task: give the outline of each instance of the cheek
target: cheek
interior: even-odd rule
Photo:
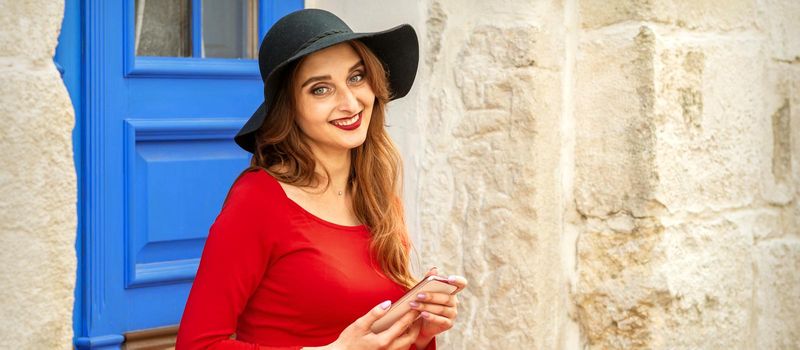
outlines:
[[[371,111],[374,105],[375,100],[375,96],[371,88],[367,86],[368,87],[366,87],[359,91],[359,99],[366,109]]]
[[[297,124],[306,129],[322,122],[326,122],[329,114],[330,108],[323,102],[305,99],[303,100],[298,100],[297,115]]]

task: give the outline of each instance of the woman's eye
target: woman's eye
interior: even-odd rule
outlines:
[[[312,94],[317,95],[322,95],[326,94],[329,90],[329,88],[327,87],[317,87],[311,90]]]
[[[350,77],[350,83],[356,83],[361,82],[364,78],[364,77],[362,73],[360,73]]]

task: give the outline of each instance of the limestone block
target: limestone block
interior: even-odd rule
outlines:
[[[619,216],[605,220],[595,219],[580,236],[578,248],[579,280],[574,298],[578,312],[578,321],[591,349],[680,349],[717,348],[746,349],[753,348],[750,326],[754,311],[749,307],[754,287],[752,243],[753,237],[752,228],[727,219],[693,220],[666,225],[653,218],[641,219],[633,218],[633,231],[615,229]]]
[[[663,253],[659,247],[664,230],[659,222],[651,218],[637,219],[630,217],[624,219],[619,216],[610,220],[588,219],[594,223],[587,223],[585,232],[580,235],[577,248],[578,260],[578,281],[573,299],[577,310],[577,320],[590,348],[603,349],[653,349],[655,321],[664,306],[671,302],[667,287],[663,282],[659,282],[654,271],[659,261],[663,261]],[[628,232],[628,227],[621,231],[614,229],[621,220],[633,223],[633,229]]]
[[[427,104],[431,118],[425,118],[425,154],[421,161],[419,211],[424,265],[437,265],[445,271],[464,274],[470,281],[470,287],[461,295],[462,309],[456,327],[440,339],[442,346],[451,349],[499,348],[551,349],[557,345],[557,335],[549,328],[560,321],[558,307],[563,304],[559,268],[558,208],[553,205],[557,186],[552,175],[553,157],[542,155],[556,153],[558,146],[556,142],[540,143],[539,139],[556,137],[557,132],[549,122],[542,124],[540,120],[557,120],[561,108],[560,93],[561,79],[558,56],[562,51],[550,33],[535,25],[510,23],[506,26],[479,24],[457,29],[469,31],[462,41],[442,41],[440,49],[430,45],[427,50],[440,50],[443,60],[446,53],[457,52],[457,64],[434,64]],[[446,19],[453,18],[449,5],[442,1],[438,17]],[[430,22],[437,28],[445,28],[442,37],[451,36],[449,23]]]
[[[785,225],[787,217],[788,211],[782,208],[769,207],[749,210],[725,213],[725,218],[733,222],[740,227],[747,227],[752,232],[755,242],[780,238],[786,235],[788,232]]]
[[[49,64],[54,54],[64,12],[64,0],[51,1],[47,0],[23,1],[12,1],[0,1],[0,57],[19,56],[41,64]]]
[[[761,102],[767,99],[764,85],[761,43],[753,37],[731,38],[671,35],[660,35],[645,25],[635,34],[633,25],[586,35],[580,44],[577,66],[576,103],[576,119],[581,128],[576,129],[576,198],[579,211],[591,215],[602,215],[627,210],[639,217],[656,213],[663,206],[672,211],[685,210],[696,212],[708,208],[740,207],[754,201],[764,186],[765,172],[772,171],[771,150],[762,147],[771,141],[772,122],[765,114]],[[781,139],[778,149],[788,160],[789,128],[775,128]],[[783,164],[779,171],[789,176],[790,167]],[[789,117],[780,114],[780,123],[789,125]]]
[[[605,216],[611,213],[627,212],[636,217],[648,216],[658,211],[662,205],[654,201],[653,192],[658,178],[654,166],[656,134],[653,118],[654,99],[653,76],[656,45],[655,32],[648,26],[631,25],[598,34],[584,36],[579,43],[576,66],[575,107],[575,198],[578,211],[588,216]]]
[[[790,240],[774,240],[762,242],[756,246],[755,256],[756,286],[754,303],[758,312],[756,316],[756,336],[757,340],[754,348],[761,349],[793,349],[800,348],[800,273],[800,242],[795,238]]]
[[[763,171],[763,185],[762,195],[765,200],[771,204],[783,207],[790,205],[800,192],[800,109],[800,66],[783,62],[772,62],[767,65],[766,84],[764,92],[764,108],[762,112],[769,120],[770,126],[769,139],[763,141],[765,158],[771,159],[767,169]]]
[[[718,35],[698,36],[664,35],[658,39],[654,79],[656,100],[655,107],[655,118],[657,125],[656,167],[659,180],[654,196],[672,212],[680,211],[699,212],[706,209],[718,210],[746,206],[756,200],[764,185],[764,177],[772,170],[771,149],[764,146],[772,144],[772,119],[764,112],[763,103],[769,96],[765,85],[762,44],[757,37],[742,36],[722,37]],[[788,130],[776,130],[779,134]]]
[[[623,0],[604,1],[600,0],[579,1],[579,8],[582,26],[588,29],[606,26],[628,21],[647,21],[668,24],[690,29],[709,29],[728,30],[753,28],[756,23],[753,14],[757,12],[758,1],[754,0],[735,0],[722,2],[707,0],[696,1],[690,0],[664,0],[660,1],[644,0],[637,1]]]
[[[663,243],[664,260],[656,270],[668,290],[671,301],[661,309],[652,322],[656,349],[755,349],[751,325],[756,312],[751,306],[755,279],[753,267],[757,259],[753,253],[753,227],[723,218],[689,220],[665,227]]]
[[[76,257],[74,248],[76,229],[76,182],[71,139],[74,116],[66,90],[51,62],[48,69],[22,69],[13,65],[0,67],[0,147],[3,151],[0,157],[0,242],[0,286],[0,314],[4,315],[0,321],[0,349],[71,349],[73,296],[75,284]]]
[[[772,170],[771,150],[772,123],[762,102],[768,95],[764,80],[762,43],[754,36],[729,37],[674,34],[648,25],[623,24],[588,33],[580,39],[576,67],[575,112],[576,125],[575,166],[575,206],[585,219],[578,240],[578,277],[574,299],[578,322],[590,348],[607,349],[635,349],[754,348],[751,326],[753,309],[741,307],[753,300],[753,239],[758,233],[764,237],[781,234],[785,215],[779,210],[764,210],[751,217],[730,219],[670,213],[703,213],[754,204],[764,183],[764,173]]]
[[[800,2],[796,1],[766,0],[761,0],[758,13],[758,25],[767,33],[768,50],[769,56],[774,59],[796,63],[800,62],[800,28],[800,21],[796,20],[800,17]]]

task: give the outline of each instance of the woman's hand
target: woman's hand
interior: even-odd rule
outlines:
[[[419,315],[418,311],[412,310],[407,313],[389,328],[382,332],[376,334],[371,331],[371,327],[373,323],[385,315],[391,304],[390,301],[386,301],[371,310],[344,329],[335,342],[324,347],[318,348],[302,348],[306,349],[345,350],[371,350],[375,349],[388,350],[392,350],[401,349],[406,350],[417,340],[420,329],[421,322],[414,322]]]
[[[452,328],[458,313],[458,300],[457,296],[444,293],[436,293],[426,292],[417,296],[417,299],[411,302],[411,308],[420,312],[423,321],[420,329],[418,338],[415,342],[417,349],[423,349],[437,335]],[[467,287],[467,280],[461,276],[451,276],[447,279],[451,284],[455,285],[460,289]],[[437,268],[433,267],[425,276],[437,275]]]

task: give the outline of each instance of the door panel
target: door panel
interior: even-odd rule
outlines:
[[[220,208],[221,200],[226,194],[230,183],[247,163],[248,157],[230,139],[240,125],[238,121],[199,119],[126,119],[125,165],[127,165],[125,187],[127,214],[124,226],[127,250],[126,267],[128,288],[191,281],[194,276],[206,234]]]
[[[79,279],[80,314],[75,343],[78,348],[119,348],[124,333],[178,324],[208,231],[233,180],[248,163],[249,155],[233,143],[233,136],[261,102],[262,86],[256,60],[189,57],[138,57],[134,55],[136,12],[134,1],[83,0],[84,32],[84,111],[81,117],[82,179],[84,189],[79,198],[82,208],[81,249]],[[302,7],[302,1],[259,0],[256,12],[259,39],[277,18]],[[197,9],[203,0],[189,0],[194,20],[201,16]],[[190,27],[197,31],[201,26],[193,21]],[[191,55],[203,55],[194,46]],[[192,37],[192,45],[198,45],[197,37]]]

